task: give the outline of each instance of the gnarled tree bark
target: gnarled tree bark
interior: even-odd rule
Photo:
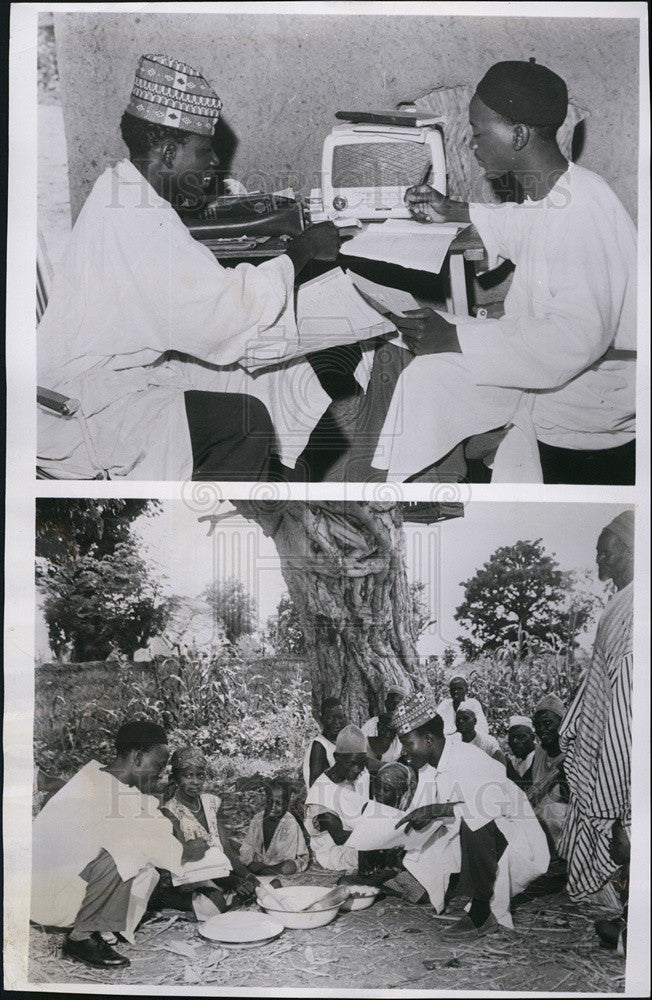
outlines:
[[[286,585],[301,619],[311,657],[313,711],[316,715],[323,697],[339,696],[350,720],[359,723],[379,711],[388,685],[401,683],[408,691],[425,683],[418,660],[412,607],[406,570],[403,517],[400,505],[394,502],[274,501],[232,500],[240,515],[256,522],[276,544]]]

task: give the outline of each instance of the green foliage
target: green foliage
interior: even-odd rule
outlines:
[[[276,613],[268,618],[266,629],[266,633],[268,640],[277,653],[304,654],[306,650],[306,641],[296,607],[290,595],[286,592],[282,596],[278,604]]]
[[[139,516],[155,514],[160,508],[160,502],[155,500],[121,499],[100,499],[94,500],[78,499],[36,498],[36,556],[55,562],[67,561],[85,555],[90,555],[100,558],[115,551],[116,546],[129,540],[131,525]]]
[[[172,748],[189,744],[198,745],[226,775],[225,757],[251,761],[239,774],[260,770],[263,761],[281,762],[296,773],[308,739],[315,731],[315,723],[310,714],[310,693],[305,662],[293,657],[272,657],[247,663],[226,655],[213,659],[207,656],[189,655],[146,664],[122,666],[106,663],[53,665],[39,669],[36,674],[35,761],[48,773],[69,775],[94,756],[105,762],[111,757],[114,732],[128,718],[148,718],[166,725]]]
[[[224,580],[214,581],[204,592],[202,596],[211,607],[216,621],[221,624],[229,642],[233,643],[243,635],[251,634],[255,630],[257,622],[257,609],[255,600],[247,591],[242,581],[234,577]]]
[[[577,636],[586,629],[598,599],[585,589],[584,582],[578,574],[562,571],[556,561],[545,552],[541,539],[530,541],[519,541],[512,545],[499,548],[464,586],[464,602],[456,609],[455,619],[463,624],[471,634],[458,637],[461,647],[469,659],[501,649],[507,644],[515,645],[520,658],[539,641],[572,650],[577,644]]]
[[[43,609],[52,648],[57,656],[70,646],[75,661],[105,658],[115,646],[131,659],[136,650],[144,645],[164,627],[169,612],[170,600],[161,596],[159,584],[151,576],[148,566],[139,554],[134,542],[129,540],[116,542],[109,553],[102,556],[82,555],[59,562],[45,564],[38,572],[38,585],[44,596]]]

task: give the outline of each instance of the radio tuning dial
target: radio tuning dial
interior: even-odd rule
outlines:
[[[341,211],[347,207],[348,202],[346,198],[342,196],[336,196],[333,200],[333,206],[336,211]]]

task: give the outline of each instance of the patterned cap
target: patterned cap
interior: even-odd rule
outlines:
[[[200,73],[188,65],[164,55],[150,55],[141,56],[137,69],[135,80],[127,112],[135,117],[154,123],[202,135],[212,136],[223,103]]]
[[[399,736],[405,735],[434,718],[437,713],[437,707],[431,693],[417,692],[401,703],[393,714],[393,723]]]

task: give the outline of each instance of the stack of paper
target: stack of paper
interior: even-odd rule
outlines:
[[[217,847],[210,847],[204,857],[200,860],[183,864],[181,872],[172,874],[172,885],[177,886],[184,885],[228,876],[232,870],[231,864],[221,849]]]
[[[350,277],[338,267],[300,286],[297,293],[296,311],[299,336],[299,354],[376,337],[396,330],[394,324],[366,302],[356,290]]]
[[[426,271],[432,273],[439,273],[449,248],[460,227],[455,223],[437,223],[427,224],[405,219],[389,219],[382,223],[369,223],[362,232],[343,244],[340,250],[340,254],[397,264],[403,267]]]

